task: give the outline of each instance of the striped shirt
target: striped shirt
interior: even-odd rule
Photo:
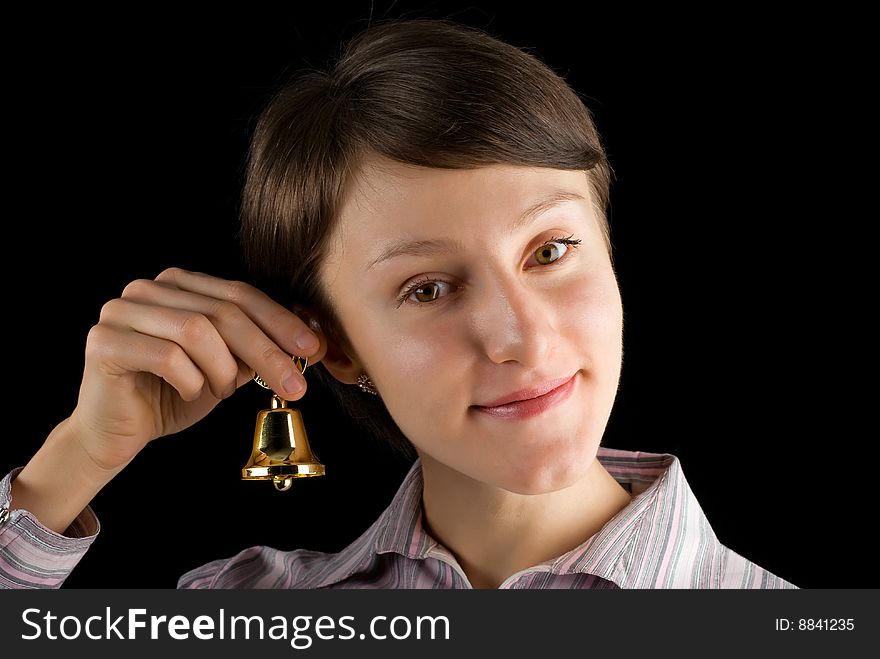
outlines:
[[[565,554],[510,575],[500,589],[667,588],[793,589],[798,587],[765,570],[719,542],[685,478],[678,457],[667,453],[632,452],[600,446],[597,457],[606,469],[633,497],[633,501],[608,521],[596,534]],[[406,588],[467,589],[472,587],[454,555],[426,532],[422,524],[422,474],[420,460],[415,461],[385,512],[353,542],[339,552],[328,553],[304,549],[281,551],[265,546],[250,547],[232,557],[216,560],[182,575],[178,588]],[[19,470],[14,470],[0,482],[0,587],[59,587],[99,533],[98,521],[89,507],[75,520],[64,536],[47,529],[25,510],[8,511],[10,480]]]

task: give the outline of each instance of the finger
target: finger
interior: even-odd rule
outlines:
[[[118,298],[107,302],[101,310],[100,322],[119,328],[129,328],[143,334],[175,342],[182,348],[204,375],[211,392],[217,399],[231,396],[235,392],[238,365],[229,348],[212,322],[201,313],[160,306],[155,306]]]
[[[128,285],[123,293],[125,300],[142,304],[175,309],[202,314],[216,327],[222,340],[233,354],[239,357],[268,383],[276,393],[288,400],[300,398],[305,390],[306,382],[300,371],[292,363],[290,353],[283,349],[237,305],[231,302],[188,291],[168,288],[150,280],[138,280]],[[292,317],[296,325],[305,328],[305,324],[291,313],[276,305],[281,310]],[[292,343],[287,336],[287,346]],[[297,349],[294,354],[302,352]]]
[[[236,388],[253,381],[254,371],[241,359],[233,355],[235,358],[238,368],[236,379]]]
[[[178,392],[183,400],[190,401],[198,399],[202,393],[205,380],[204,376],[181,347],[174,342],[98,323],[89,330],[86,345],[86,367],[95,368],[108,375],[121,376],[132,373],[145,372],[151,373],[165,380]]]
[[[231,303],[241,308],[269,337],[290,354],[312,357],[319,346],[317,337],[300,318],[256,288],[244,282],[218,278],[203,273],[188,271],[178,268],[169,268],[156,277],[157,282],[169,282],[181,289]]]

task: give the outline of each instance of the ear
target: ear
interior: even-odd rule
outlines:
[[[321,343],[321,349],[316,355],[316,357],[320,355],[326,345],[326,351],[320,359],[327,369],[336,379],[345,384],[356,384],[358,377],[364,370],[362,365],[356,357],[352,357],[347,354],[344,349],[329,340],[322,332],[317,332]]]
[[[333,341],[324,333],[312,310],[306,308],[296,303],[291,310],[302,319],[319,339],[319,350],[308,358],[311,364],[322,362],[333,377],[345,384],[357,384],[357,379],[364,369],[360,361],[355,357],[350,356],[344,348]]]

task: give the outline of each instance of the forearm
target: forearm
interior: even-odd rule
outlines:
[[[22,509],[29,511],[47,528],[62,534],[85,508],[94,497],[122,468],[112,471],[104,470],[95,465],[83,449],[68,418],[55,427],[39,450],[11,483],[11,510]]]

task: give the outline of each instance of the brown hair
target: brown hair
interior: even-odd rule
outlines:
[[[460,169],[503,164],[585,171],[610,253],[610,241],[606,213],[612,172],[589,110],[566,82],[536,57],[481,30],[442,19],[390,19],[372,25],[354,37],[327,70],[299,70],[275,94],[257,119],[248,155],[241,205],[241,238],[246,260],[258,286],[288,309],[296,303],[308,308],[330,340],[349,351],[351,345],[324,292],[318,271],[336,220],[339,200],[366,155],[376,154],[404,163],[423,167]],[[412,445],[392,419],[380,397],[362,393],[357,386],[340,384],[320,363],[311,371],[324,389],[331,391],[342,407],[372,435],[410,459],[416,456]]]

